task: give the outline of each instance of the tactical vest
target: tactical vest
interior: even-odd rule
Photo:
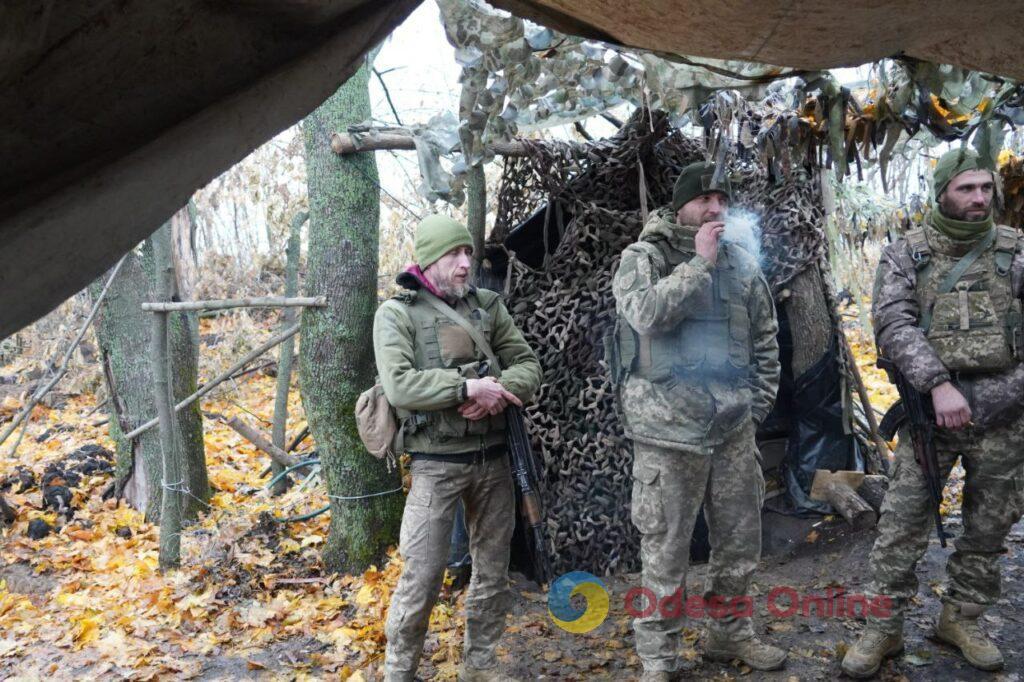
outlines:
[[[444,368],[456,371],[468,378],[476,378],[476,369],[486,356],[474,343],[466,331],[430,306],[413,291],[399,293],[395,298],[403,302],[414,327],[414,368],[421,370]],[[409,452],[468,451],[502,441],[506,418],[502,413],[479,420],[468,420],[460,415],[457,406],[440,410],[416,412],[395,408],[404,431],[405,447]],[[499,295],[486,290],[473,290],[464,299],[465,305],[459,304],[457,311],[476,328],[490,344],[494,319],[487,309]]]
[[[918,275],[915,292],[921,313],[919,324],[930,344],[949,371],[969,374],[999,371],[1013,366],[1024,357],[1021,341],[1021,301],[1014,297],[1010,272],[1019,237],[1017,231],[1005,226],[996,226],[980,245],[984,249],[971,264],[971,256],[960,257],[944,253],[930,246],[924,227],[909,231],[905,238]]]
[[[646,334],[637,333],[620,314],[615,330],[617,339],[612,366],[619,368],[612,380],[618,384],[630,373],[655,382],[664,381],[674,377],[693,380],[709,379],[732,380],[749,377],[753,371],[750,326],[738,259],[732,256],[728,245],[721,245],[717,265],[711,272],[712,285],[694,294],[693,306],[684,320],[669,331]],[[658,248],[666,263],[666,269],[659,276],[665,276],[681,263],[693,257],[693,252],[676,250],[664,238],[651,242]]]

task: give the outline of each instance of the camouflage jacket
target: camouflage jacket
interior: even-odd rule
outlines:
[[[762,421],[771,409],[778,387],[780,370],[775,309],[767,284],[755,259],[737,245],[722,244],[719,264],[726,258],[738,271],[739,291],[733,293],[745,303],[749,322],[751,370],[745,379],[729,381],[713,378],[696,379],[677,375],[665,381],[652,381],[630,373],[619,391],[627,435],[636,441],[668,448],[709,451],[711,446],[722,442],[747,420]],[[691,240],[696,228],[677,226],[670,211],[664,209],[653,212],[638,241],[624,250],[613,281],[613,290],[618,312],[638,334],[670,330],[684,322],[695,307],[697,298],[712,285],[713,264],[693,251]],[[693,253],[691,258],[671,269],[655,242],[665,238],[676,251]]]
[[[936,386],[952,379],[951,375],[919,326],[921,315],[918,292],[918,272],[913,254],[907,239],[903,238],[885,247],[882,252],[876,272],[873,297],[872,312],[876,343],[880,353],[891,360],[919,392],[927,393]],[[966,254],[974,243],[957,242],[943,235],[928,223],[924,232],[932,251],[955,260]],[[1011,287],[1015,297],[1020,297],[1024,274],[1024,252],[1019,241],[1018,248],[1011,266]],[[1006,371],[1007,377],[1013,376],[1016,367]]]

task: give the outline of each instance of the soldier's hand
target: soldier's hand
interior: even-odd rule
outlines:
[[[724,222],[718,221],[712,221],[703,224],[695,236],[695,248],[696,252],[707,260],[713,265],[717,263],[719,240],[724,230],[725,226]]]
[[[962,394],[951,382],[947,381],[933,388],[931,394],[936,417],[936,422],[938,426],[958,431],[968,425],[972,417],[970,406]]]
[[[517,397],[506,389],[492,377],[485,377],[481,379],[471,379],[466,381],[467,396],[470,402],[475,402],[491,415],[496,415],[502,411],[511,403],[521,407],[522,403]]]
[[[477,421],[485,418],[489,416],[489,412],[477,402],[472,400],[470,400],[460,405],[458,409],[459,413],[465,418],[472,421]]]

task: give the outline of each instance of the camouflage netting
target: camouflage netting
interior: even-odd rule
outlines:
[[[621,427],[603,359],[602,336],[613,322],[615,308],[610,283],[623,249],[638,238],[645,212],[666,204],[679,167],[704,157],[704,143],[669,127],[667,117],[656,112],[650,117],[638,113],[615,137],[587,144],[523,141],[530,149],[525,157],[507,159],[499,197],[498,217],[490,241],[493,254],[515,228],[544,206],[546,242],[554,245],[557,235],[548,234],[564,222],[564,233],[542,267],[533,270],[510,253],[505,292],[513,315],[531,346],[538,350],[545,378],[534,405],[528,409],[528,426],[544,465],[548,538],[556,572],[585,569],[600,575],[638,569],[639,537],[629,518],[632,453]],[[767,171],[755,158],[731,162],[737,204],[761,216],[764,269],[776,297],[806,267],[828,268],[818,172],[798,168],[770,183]]]

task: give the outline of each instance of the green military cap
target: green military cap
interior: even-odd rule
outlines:
[[[714,192],[720,192],[726,195],[730,202],[732,201],[732,189],[728,174],[724,174],[717,184],[712,184],[716,168],[715,164],[707,162],[694,162],[683,168],[674,185],[672,196],[672,210],[676,211],[691,200],[703,194]]]
[[[946,152],[940,157],[933,171],[933,185],[934,195],[937,200],[953,178],[964,172],[972,170],[991,170],[982,166],[981,159],[978,153],[970,148],[959,147]]]
[[[457,221],[447,216],[439,214],[435,214],[425,217],[419,224],[415,234],[414,256],[417,263],[423,270],[438,260],[449,251],[457,247],[464,246],[473,247],[473,239],[467,228]]]

